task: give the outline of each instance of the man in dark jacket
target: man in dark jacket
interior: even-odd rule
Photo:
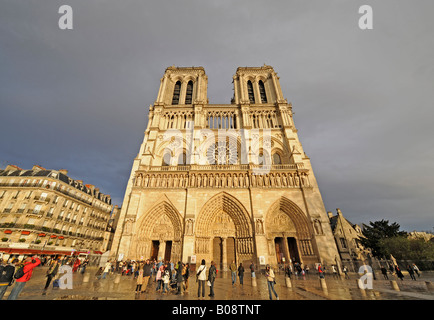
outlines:
[[[50,265],[46,275],[47,279],[43,294],[44,296],[53,278],[57,275],[60,265],[59,261],[58,259],[54,259]]]
[[[24,270],[23,268],[24,275],[16,280],[16,282],[8,298],[8,300],[16,300],[23,289],[26,283],[30,280],[32,275],[33,269],[41,263],[40,259],[36,256],[32,256],[34,257],[29,257],[25,259],[24,264]]]
[[[214,261],[211,261],[211,265],[209,269],[208,280],[209,281],[211,285],[210,286],[210,292],[209,296],[212,297],[214,297],[214,282],[216,278],[217,274],[217,271],[215,265],[216,265]]]
[[[184,278],[182,274],[183,267],[183,263],[180,261],[178,261],[176,272],[177,288],[176,296],[177,295],[181,294],[181,290],[182,284],[184,280]]]
[[[19,260],[17,259],[13,259],[9,264],[0,266],[0,300],[2,299],[4,295],[7,290],[8,286],[11,286],[13,282],[13,276],[15,272],[15,266],[19,264]]]
[[[152,266],[149,259],[147,259],[146,262],[143,267],[143,291],[141,292],[146,292],[148,283],[151,275]]]

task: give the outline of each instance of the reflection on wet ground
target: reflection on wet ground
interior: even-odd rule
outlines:
[[[116,274],[108,275],[106,279],[98,279],[94,276],[96,269],[88,268],[89,280],[85,282],[87,277],[80,274],[73,274],[73,289],[53,289],[51,285],[46,295],[41,295],[46,281],[45,274],[47,267],[37,267],[34,272],[32,279],[26,285],[19,299],[24,300],[268,300],[269,296],[266,278],[258,273],[256,280],[257,286],[252,286],[252,280],[248,272],[244,278],[244,284],[240,285],[237,278],[237,284],[232,287],[230,273],[220,271],[215,283],[215,297],[209,298],[209,287],[206,287],[205,297],[197,297],[197,284],[194,276],[190,277],[188,291],[176,296],[173,291],[168,294],[163,294],[155,291],[155,281],[150,281],[146,293],[134,293],[136,286],[136,280],[131,276],[122,276],[119,283],[115,283]],[[403,282],[390,275],[390,280],[395,280],[399,287],[400,291],[394,290],[389,280],[379,279],[373,281],[373,289],[360,290],[357,284],[358,274],[352,274],[349,279],[336,279],[331,276],[326,277],[326,288],[322,287],[317,275],[310,275],[305,278],[292,278],[292,288],[287,287],[283,274],[277,274],[275,289],[281,300],[434,300],[434,293],[427,288],[426,281],[434,282],[434,272],[424,272],[417,281],[413,281],[406,277]],[[6,299],[10,291],[10,287],[4,298]]]

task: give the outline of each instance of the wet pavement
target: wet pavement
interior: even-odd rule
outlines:
[[[61,289],[50,286],[45,295],[42,295],[46,280],[45,275],[48,267],[37,267],[34,271],[32,278],[26,285],[18,300],[269,300],[267,282],[264,275],[258,274],[256,280],[257,286],[252,286],[250,274],[246,273],[243,286],[239,284],[238,279],[236,285],[232,286],[231,281],[231,276],[229,272],[219,272],[214,288],[215,298],[208,297],[210,287],[206,287],[205,297],[197,297],[197,284],[194,276],[189,278],[189,287],[188,292],[184,292],[180,295],[175,295],[174,291],[164,294],[155,291],[156,285],[152,278],[145,293],[135,293],[136,281],[132,276],[122,276],[119,283],[115,283],[116,274],[109,274],[106,279],[99,279],[95,278],[96,268],[88,268],[88,282],[85,275],[73,274],[73,289]],[[395,280],[399,287],[400,291],[395,291],[389,280],[383,280],[383,276],[379,275],[373,282],[373,289],[362,290],[358,288],[357,281],[360,277],[356,274],[350,274],[350,279],[336,279],[331,275],[326,276],[326,289],[322,287],[319,278],[314,273],[303,279],[292,277],[292,287],[288,289],[283,273],[277,275],[275,288],[280,300],[434,300],[434,292],[429,289],[426,282],[434,283],[434,272],[425,272],[414,282],[408,275],[402,281],[393,276],[389,276],[390,280]],[[11,287],[9,287],[3,299],[5,300],[11,291]]]

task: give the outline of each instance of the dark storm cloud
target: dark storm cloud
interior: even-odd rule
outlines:
[[[161,78],[167,66],[204,66],[209,79],[208,92],[210,103],[230,103],[233,94],[231,78],[238,66],[259,66],[265,63],[274,67],[279,75],[284,96],[293,103],[294,118],[304,150],[311,159],[327,210],[334,211],[339,207],[350,221],[361,223],[385,218],[400,223],[404,229],[432,230],[434,141],[433,117],[434,49],[432,38],[434,23],[431,17],[434,7],[432,1],[248,1],[73,1],[15,1],[2,1],[0,13],[0,105],[1,119],[0,167],[10,163],[26,168],[37,164],[54,169],[67,168],[71,177],[96,185],[105,193],[112,195],[115,203],[121,205],[132,162],[138,151],[146,124],[149,105],[155,101]],[[374,31],[361,31],[358,27],[358,7],[370,3],[374,10]],[[65,3],[74,9],[74,30],[58,29],[58,8]]]

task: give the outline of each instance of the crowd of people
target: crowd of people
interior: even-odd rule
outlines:
[[[208,296],[215,297],[214,286],[218,271],[215,261],[211,261],[209,269],[207,268],[206,261],[202,260],[200,265],[192,269],[189,263],[166,261],[161,261],[147,259],[138,261],[133,260],[119,261],[108,261],[98,269],[95,275],[97,279],[106,279],[108,274],[116,274],[120,276],[131,277],[136,281],[135,294],[147,292],[150,281],[155,282],[155,291],[161,295],[173,294],[177,295],[188,292],[190,275],[195,275],[197,286],[197,296],[205,297],[206,286],[210,287]],[[84,274],[89,263],[89,259],[80,259],[74,256],[64,257],[44,257],[32,256],[20,261],[16,258],[12,258],[0,265],[0,301],[6,293],[8,287],[13,287],[7,300],[13,300],[17,299],[27,282],[31,279],[33,270],[37,266],[47,266],[45,287],[42,294],[45,295],[52,282],[54,287],[60,268],[64,265],[68,265],[72,268],[72,272]],[[286,277],[306,280],[309,276],[310,266],[295,262],[278,266],[278,272],[283,270]],[[237,264],[233,260],[229,267],[231,278],[232,286],[236,285],[238,280],[240,286],[244,285],[244,275],[246,271],[242,263]],[[275,290],[276,278],[275,272],[270,265],[266,265],[263,274],[267,282],[270,301],[274,296],[279,299],[278,295]],[[407,266],[407,271],[413,281],[416,277],[420,277],[420,270],[414,263]],[[326,266],[317,263],[314,269],[321,280],[325,278]],[[391,265],[388,270],[402,280],[404,277],[398,265]],[[252,279],[256,277],[256,267],[252,260],[248,268]],[[338,278],[338,271],[336,266],[332,264],[331,269],[334,278]],[[388,271],[383,265],[381,269],[384,279],[388,280]],[[349,279],[347,267],[343,266],[342,271],[346,279]]]

